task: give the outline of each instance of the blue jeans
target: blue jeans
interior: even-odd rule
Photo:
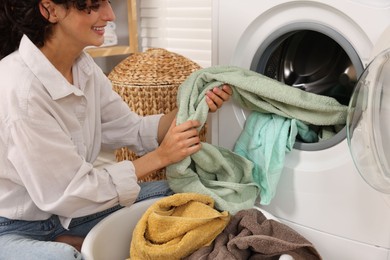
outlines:
[[[27,259],[32,260],[67,260],[84,259],[80,252],[73,247],[67,244],[53,241],[57,236],[64,235],[73,235],[85,237],[88,233],[97,223],[110,214],[121,208],[119,205],[104,211],[86,216],[73,219],[70,224],[69,230],[64,229],[61,225],[57,216],[53,215],[49,219],[40,221],[31,221],[11,220],[0,216],[0,260],[23,260]],[[136,202],[152,198],[168,196],[173,194],[166,181],[156,181],[140,183],[141,189]]]

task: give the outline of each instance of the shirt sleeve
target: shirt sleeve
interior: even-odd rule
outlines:
[[[93,77],[87,79],[86,88],[72,90],[68,84],[61,85],[49,82],[50,86],[43,87],[38,80],[28,84],[28,88],[18,95],[20,102],[15,108],[7,121],[7,128],[9,132],[7,136],[7,158],[11,168],[7,177],[21,189],[27,190],[25,202],[19,204],[26,208],[18,208],[18,212],[25,212],[28,207],[36,207],[43,212],[55,214],[65,218],[71,218],[83,216],[98,212],[119,204],[125,206],[131,205],[137,197],[140,190],[132,161],[125,161],[106,166],[102,169],[93,167],[93,160],[100,150],[100,144],[103,143],[112,148],[121,147],[127,145],[139,154],[148,152],[158,147],[157,136],[158,123],[161,115],[142,117],[131,111],[121,97],[113,91],[110,83],[103,73],[92,73]],[[20,216],[21,219],[30,219],[32,216]]]
[[[86,162],[84,158],[78,154],[74,144],[58,125],[48,120],[37,122],[33,120],[17,120],[12,127],[9,145],[9,150],[8,158],[14,166],[19,178],[14,180],[25,187],[32,200],[40,210],[70,218],[82,216],[101,211],[118,204],[125,206],[131,205],[137,197],[140,189],[134,171],[133,163],[126,161],[109,166],[104,169],[95,169],[91,163]]]

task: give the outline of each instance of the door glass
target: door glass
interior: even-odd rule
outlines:
[[[356,166],[360,174],[368,184],[377,190],[386,193],[390,193],[390,94],[390,48],[377,56],[367,67],[359,79],[351,99],[349,106],[349,112],[347,122],[347,135],[350,151]]]

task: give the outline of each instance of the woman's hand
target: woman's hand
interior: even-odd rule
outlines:
[[[176,117],[172,123],[162,142],[157,149],[158,156],[165,162],[163,163],[167,165],[178,162],[182,160],[188,156],[200,150],[201,147],[199,135],[197,128],[200,127],[200,122],[195,120],[189,120],[181,124],[176,125]]]
[[[141,178],[154,171],[165,167],[171,164],[176,163],[195,153],[201,149],[201,144],[198,129],[202,124],[196,120],[189,120],[179,125],[176,125],[176,117],[177,109],[174,110],[163,116],[160,120],[158,132],[158,137],[159,147],[155,150],[133,161],[138,178]],[[232,88],[226,84],[222,86],[206,93],[206,101],[211,112],[215,112],[222,106],[224,102],[229,100],[233,92]]]
[[[141,178],[154,171],[165,167],[169,165],[180,161],[201,149],[201,145],[199,135],[197,128],[201,125],[199,121],[193,120],[189,120],[177,126],[175,117],[168,130],[159,147],[155,150],[133,161],[138,178]]]
[[[206,101],[209,107],[210,111],[210,112],[214,112],[218,110],[223,104],[224,102],[229,100],[233,92],[232,88],[229,85],[225,84],[221,86],[223,87],[216,87],[206,93]]]

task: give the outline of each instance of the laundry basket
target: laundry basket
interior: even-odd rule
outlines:
[[[143,52],[132,54],[121,62],[112,70],[108,76],[112,83],[114,91],[118,93],[134,112],[142,116],[165,113],[169,112],[177,107],[176,97],[178,88],[183,81],[193,72],[201,68],[199,65],[183,56],[167,50],[159,48],[152,48]],[[139,157],[133,152],[126,147],[124,147],[115,151],[115,156],[117,161],[128,160],[133,160]],[[140,182],[165,179],[165,169],[161,169],[138,181]],[[201,140],[205,142],[206,130],[206,125],[201,131],[200,136]]]

